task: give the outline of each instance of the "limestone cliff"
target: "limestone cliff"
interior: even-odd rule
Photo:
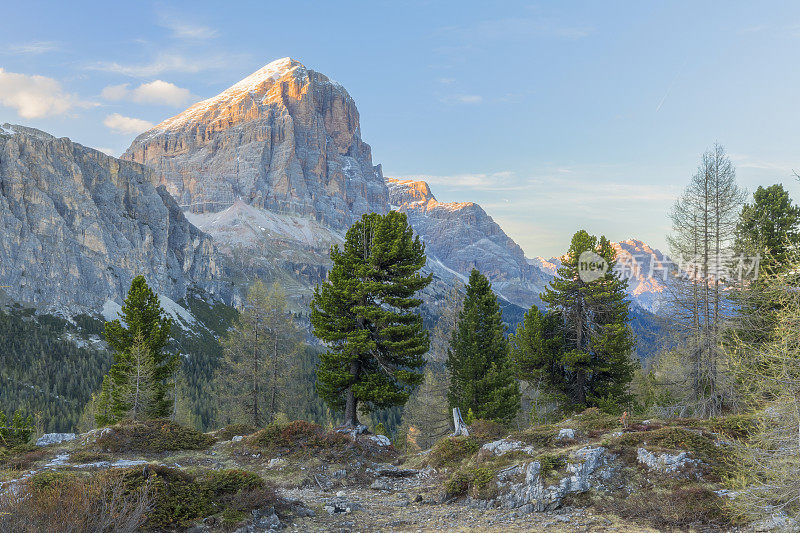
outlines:
[[[372,165],[370,146],[361,140],[359,117],[354,101],[341,85],[289,58],[285,58],[271,63],[214,97],[196,104],[136,138],[122,158],[152,166],[183,209],[198,213],[223,211],[237,200],[282,214],[310,216],[334,228],[344,228],[364,212],[386,212],[388,195],[380,167]]]
[[[48,311],[69,314],[100,311],[107,300],[121,302],[134,276],[142,273],[157,292],[174,300],[181,300],[189,287],[196,285],[212,292],[216,290],[221,273],[212,239],[191,224],[165,188],[152,186],[153,172],[140,164],[119,160],[61,137],[57,138],[35,129],[5,124],[0,129],[0,231],[4,237],[0,244],[0,290],[13,299]]]
[[[406,213],[410,224],[425,242],[430,264],[438,262],[464,278],[474,268],[480,270],[493,283],[493,288],[511,302],[526,308],[539,303],[538,294],[546,282],[546,278],[540,270],[527,262],[523,251],[479,205],[471,202],[455,203],[443,203],[436,200],[427,183],[420,181],[387,178],[392,208]]]

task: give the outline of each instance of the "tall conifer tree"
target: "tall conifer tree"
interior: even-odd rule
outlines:
[[[551,312],[559,315],[563,329],[563,347],[555,359],[562,373],[552,373],[553,379],[562,380],[557,383],[577,406],[623,405],[628,399],[627,387],[632,379],[635,366],[630,356],[634,345],[633,333],[628,323],[629,303],[626,298],[627,280],[622,279],[614,270],[616,252],[609,241],[602,235],[599,240],[581,229],[573,236],[569,250],[554,278],[541,296]],[[608,270],[597,279],[586,281],[582,279],[579,272],[581,256],[585,252],[593,252],[608,264]]]
[[[466,296],[451,343],[446,366],[452,375],[448,397],[451,407],[458,407],[465,415],[471,410],[476,418],[508,422],[515,416],[520,406],[519,386],[514,377],[514,371],[509,355],[509,349],[499,304],[488,280],[477,270],[473,268],[466,289]]]
[[[357,411],[368,413],[374,410],[404,404],[412,391],[422,380],[423,356],[428,350],[430,341],[421,316],[413,311],[423,302],[414,295],[430,283],[432,277],[418,274],[426,260],[424,245],[408,224],[405,215],[391,210],[387,215],[366,214],[348,230],[343,247],[334,246],[330,252],[333,265],[327,281],[316,288],[311,305],[311,320],[314,334],[328,345],[328,351],[322,354],[317,371],[317,388],[321,397],[335,410],[344,410],[346,425],[358,425]]]
[[[136,371],[131,352],[138,337],[142,343],[142,349],[146,351],[151,359],[150,363],[152,386],[150,406],[145,415],[149,418],[159,418],[169,416],[172,406],[170,394],[173,385],[170,380],[179,363],[178,355],[165,352],[173,320],[166,315],[159,302],[158,297],[147,284],[143,276],[137,276],[132,282],[121,312],[121,318],[105,323],[104,338],[113,352],[114,362],[108,375],[104,378],[96,409],[97,425],[111,424],[128,415],[130,411],[130,388]]]

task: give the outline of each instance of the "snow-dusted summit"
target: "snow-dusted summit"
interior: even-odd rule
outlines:
[[[370,146],[361,140],[358,110],[352,98],[341,85],[289,58],[284,58],[270,63],[216,96],[198,103],[137,137],[123,157],[152,167],[162,175],[162,181],[184,209],[199,213],[224,210],[238,200],[283,214],[307,216],[334,228],[345,228],[362,213],[387,211],[388,194],[379,165],[373,167]]]

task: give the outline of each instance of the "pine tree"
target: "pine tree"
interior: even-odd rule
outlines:
[[[167,317],[159,302],[157,295],[148,286],[143,276],[138,276],[132,281],[130,289],[122,307],[121,318],[105,323],[104,337],[113,353],[114,362],[109,373],[104,379],[97,403],[97,425],[105,425],[116,422],[128,415],[131,409],[130,400],[131,379],[134,371],[132,356],[132,350],[136,340],[139,336],[143,343],[142,349],[147,351],[151,360],[152,376],[152,397],[146,416],[150,418],[168,417],[172,410],[172,401],[170,394],[173,385],[170,381],[179,363],[178,355],[166,353],[165,348],[168,341],[173,319]]]
[[[466,289],[466,296],[450,346],[446,365],[451,375],[448,399],[451,407],[458,407],[464,413],[473,412],[476,418],[494,420],[507,423],[515,416],[520,406],[520,394],[509,355],[509,349],[499,304],[488,280],[477,270],[473,268]]]
[[[753,195],[753,203],[744,205],[740,214],[734,247],[736,254],[755,265],[754,257],[758,255],[758,271],[737,281],[737,290],[732,294],[739,310],[735,320],[736,336],[751,343],[768,342],[774,330],[782,299],[780,292],[773,290],[775,285],[764,282],[772,275],[784,272],[791,267],[790,256],[800,245],[800,207],[795,205],[782,185],[776,184],[766,188],[760,186]]]
[[[129,371],[126,377],[127,384],[125,402],[130,407],[126,417],[133,420],[146,419],[148,414],[153,411],[153,402],[155,391],[155,369],[153,365],[153,360],[140,331],[135,337],[129,353]]]
[[[599,240],[582,229],[573,236],[569,250],[554,278],[541,296],[551,312],[559,317],[563,331],[563,342],[554,361],[556,368],[546,369],[554,386],[563,390],[577,407],[623,405],[628,399],[627,388],[632,379],[635,366],[630,357],[634,344],[633,334],[628,324],[629,302],[625,299],[627,282],[614,272],[615,250],[604,236]],[[608,270],[596,280],[584,281],[579,274],[580,259],[583,252],[593,252],[608,264]],[[535,361],[541,355],[534,353],[525,356]],[[546,363],[549,357],[544,357]]]
[[[425,263],[424,245],[408,224],[405,215],[392,211],[384,215],[366,214],[348,230],[343,247],[334,246],[330,252],[333,265],[327,281],[316,288],[311,305],[311,320],[314,334],[328,345],[328,351],[321,354],[317,374],[317,390],[325,402],[335,410],[344,410],[346,425],[358,426],[357,409],[366,414],[378,409],[405,404],[414,388],[422,379],[423,355],[429,348],[429,336],[423,325],[422,317],[413,311],[423,302],[414,295],[429,284],[432,277],[418,274]]]

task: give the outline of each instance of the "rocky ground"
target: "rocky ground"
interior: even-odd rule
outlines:
[[[275,489],[277,500],[259,503],[224,523],[224,512],[185,521],[170,530],[199,532],[224,531],[250,532],[265,531],[421,531],[650,531],[683,530],[712,531],[740,529],[725,513],[725,499],[729,497],[720,481],[728,439],[742,430],[742,421],[707,423],[701,428],[697,421],[641,422],[624,427],[618,420],[591,412],[560,423],[500,437],[493,425],[476,426],[472,437],[452,437],[439,442],[432,450],[401,455],[381,436],[334,433],[309,424],[294,423],[243,436],[227,430],[210,435],[172,435],[196,449],[159,450],[176,446],[161,435],[142,434],[131,438],[124,426],[101,430],[63,441],[64,435],[41,439],[42,446],[0,461],[0,492],[9,495],[45,472],[66,472],[86,476],[116,469],[127,471],[168,468],[198,476],[234,469],[257,475]]]

